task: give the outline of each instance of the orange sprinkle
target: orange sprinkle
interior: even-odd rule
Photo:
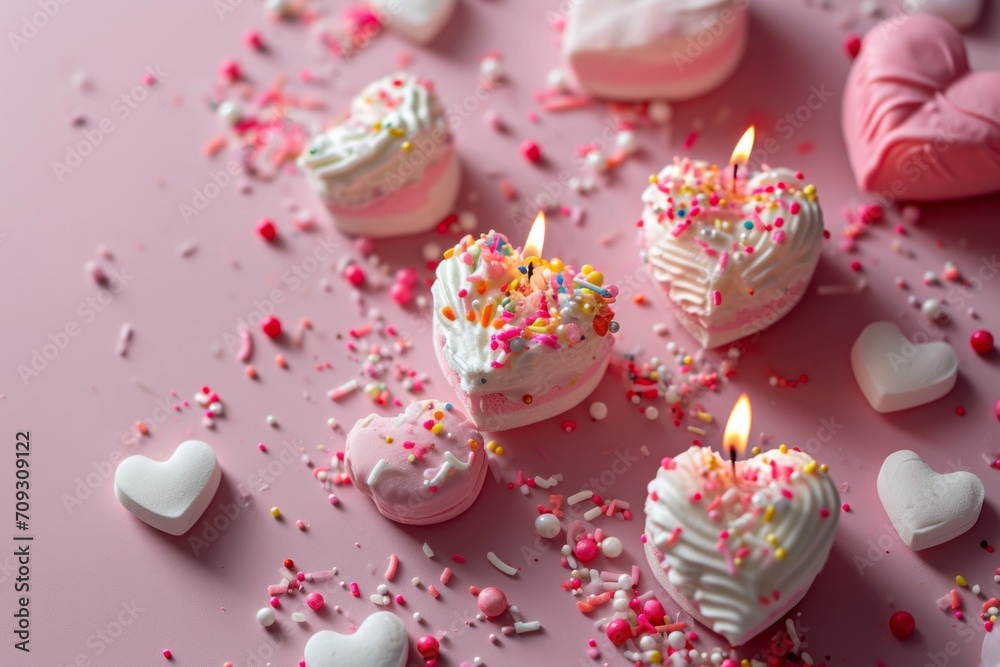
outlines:
[[[470,308],[466,313],[466,320],[469,322],[474,322],[476,319],[476,314],[474,309]]]
[[[645,293],[636,293],[633,297],[633,302],[638,305],[643,305],[646,301]]]
[[[455,321],[456,317],[454,312],[450,306],[444,306],[441,310],[442,315],[447,319],[451,321]]]
[[[446,250],[445,250],[443,254],[443,258],[447,259],[451,258],[454,254],[455,250],[454,248],[450,248]]]
[[[275,362],[278,367],[283,368],[287,368],[288,364],[286,358],[281,354],[277,354],[275,357]]]
[[[215,155],[225,147],[227,139],[225,135],[218,135],[211,138],[206,141],[202,148],[203,154],[209,157],[211,157]]]
[[[498,330],[502,328],[504,326],[504,322],[502,320],[498,319],[494,319],[492,323],[493,328]]]
[[[486,289],[486,284],[485,282],[481,282],[477,284],[476,288],[477,292],[481,295],[485,293]]]
[[[573,96],[562,96],[557,98],[547,100],[543,103],[543,107],[546,111],[553,112],[583,108],[588,106],[592,103],[589,98]]]
[[[149,433],[149,429],[145,422],[140,420],[135,423],[136,430],[142,435],[146,435]]]
[[[493,304],[491,303],[487,303],[484,308],[481,316],[480,323],[483,328],[487,328],[492,318]]]
[[[500,181],[500,185],[501,191],[503,195],[506,199],[511,200],[516,199],[518,195],[517,191],[508,179],[505,178]]]
[[[245,366],[245,373],[248,378],[253,379],[257,379],[257,373],[255,367],[251,365]]]

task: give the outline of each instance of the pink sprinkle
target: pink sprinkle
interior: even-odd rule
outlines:
[[[445,567],[440,576],[440,581],[443,585],[447,585],[451,578],[453,574],[451,568]]]
[[[244,40],[245,44],[252,49],[259,50],[263,47],[263,42],[260,31],[255,28],[251,28],[245,33]]]
[[[457,553],[453,553],[451,557],[456,563],[463,564],[467,562],[467,558]]]
[[[852,270],[856,272],[860,272],[862,270],[862,266],[860,261],[856,259],[851,262],[850,266]]]
[[[281,603],[280,604],[280,599],[275,596],[270,598],[269,603],[271,607],[275,608],[279,608]]]
[[[844,38],[843,46],[850,59],[855,59],[860,52],[862,45],[861,39],[858,35],[851,33]]]
[[[683,145],[685,149],[689,150],[693,147],[699,136],[697,131],[692,131],[686,138]]]
[[[395,602],[399,605],[405,605],[405,599],[403,595],[398,593],[395,597]]]
[[[353,597],[360,597],[360,591],[357,582],[351,582],[350,587],[351,593]]]
[[[394,553],[390,555],[389,565],[385,573],[385,578],[391,581],[396,574],[398,568],[399,562],[399,557]]]
[[[288,589],[287,585],[276,584],[268,586],[267,591],[268,595],[273,596],[279,595],[287,593]]]
[[[831,515],[829,509],[824,507],[825,508],[821,508],[820,512],[820,516],[823,518],[827,518]]]
[[[225,59],[220,65],[219,70],[225,79],[231,82],[235,82],[241,78],[241,71],[238,62],[233,59]]]
[[[441,596],[434,585],[429,585],[428,587],[428,591],[431,596],[436,599],[437,599]]]
[[[520,150],[523,157],[532,163],[537,163],[541,161],[542,157],[540,148],[537,143],[531,140],[527,140],[522,143]]]
[[[842,511],[846,512],[850,512],[851,508],[849,504],[847,503],[843,503],[841,507]]]
[[[714,305],[719,306],[722,302],[722,293],[718,290],[713,290],[713,299]]]
[[[164,657],[168,660],[172,659],[172,652],[168,649],[164,649],[162,653]]]

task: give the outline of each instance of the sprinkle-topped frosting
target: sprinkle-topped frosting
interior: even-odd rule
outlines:
[[[579,272],[557,259],[545,260],[524,256],[504,235],[493,231],[478,238],[467,236],[445,253],[432,288],[435,307],[435,328],[444,335],[444,356],[461,378],[462,389],[468,393],[504,392],[530,403],[531,397],[566,381],[607,356],[613,341],[609,334],[619,330],[611,307],[619,291],[615,285],[604,285],[603,274],[587,264]]]
[[[732,172],[704,162],[679,158],[652,177],[643,197],[644,209],[642,219],[645,254],[655,278],[664,285],[673,304],[686,316],[681,319],[705,347],[718,346],[767,327],[790,310],[802,295],[818,261],[823,233],[823,218],[814,186],[803,183],[802,175],[780,168],[732,178]],[[757,317],[764,308],[771,311],[770,318]]]
[[[464,510],[477,496],[485,474],[485,453],[482,436],[460,411],[455,410],[449,402],[426,400],[411,403],[403,413],[395,417],[386,418],[373,414],[357,422],[348,436],[346,459],[349,473],[356,486],[374,499],[381,512],[390,518],[407,523],[420,524],[444,520]]]
[[[451,140],[444,112],[430,82],[405,73],[382,77],[365,87],[352,102],[349,115],[312,140],[298,161],[316,191],[326,202],[342,206],[366,206],[408,183],[418,181],[428,166],[451,150]]]
[[[806,453],[782,447],[736,463],[735,469],[712,448],[692,447],[677,457],[665,458],[649,487],[645,508],[648,543],[675,593],[685,598],[678,603],[694,608],[711,628],[738,645],[761,631],[801,599],[825,563],[833,540],[838,518],[839,494],[827,471]]]

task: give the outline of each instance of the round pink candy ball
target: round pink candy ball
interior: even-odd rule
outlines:
[[[314,610],[318,610],[324,606],[325,601],[322,595],[318,592],[314,592],[307,595],[306,602],[310,609]]]
[[[573,551],[578,560],[584,563],[590,562],[597,557],[599,550],[597,543],[592,539],[588,538],[584,538],[578,541]]]
[[[417,650],[420,655],[426,659],[433,659],[438,655],[440,648],[439,642],[433,635],[425,635],[420,638],[417,643]]]
[[[650,622],[654,625],[660,625],[663,621],[666,613],[662,604],[657,599],[649,599],[643,606],[643,613]]]
[[[620,646],[633,636],[632,629],[627,621],[621,618],[612,620],[607,626],[606,631],[608,637],[616,647]]]
[[[482,613],[489,618],[496,618],[503,614],[508,608],[508,602],[503,591],[495,587],[488,587],[481,590],[478,596],[477,601],[478,606]]]

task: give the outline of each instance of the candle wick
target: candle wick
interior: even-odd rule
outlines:
[[[738,164],[740,163],[734,163],[733,166],[733,180],[734,182],[737,180]]]
[[[534,265],[533,267],[533,262],[529,262],[528,267],[528,277],[529,283],[531,280],[533,275]]]
[[[736,475],[736,465],[737,453],[735,447],[730,447],[730,457],[734,479],[735,479]]]

